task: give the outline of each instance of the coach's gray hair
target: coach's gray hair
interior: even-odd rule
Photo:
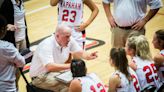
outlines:
[[[137,36],[135,40],[137,41],[135,41],[136,43],[136,55],[137,55],[143,59],[146,60],[144,59],[151,60],[152,60],[152,57],[150,51],[149,43],[145,36],[143,35],[139,35],[141,36]]]
[[[65,24],[67,23],[62,22],[62,23],[57,25],[55,34],[62,34],[66,32],[71,32],[71,28],[70,27]]]

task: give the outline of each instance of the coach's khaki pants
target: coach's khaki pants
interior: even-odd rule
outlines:
[[[37,87],[45,89],[51,90],[55,92],[68,92],[68,87],[64,84],[63,84],[55,79],[55,76],[61,73],[51,72],[51,73],[43,74],[38,76],[32,80],[32,84]]]
[[[24,38],[23,40],[16,42],[16,48],[20,51],[27,48],[26,44],[26,40]]]
[[[134,33],[132,34],[136,35],[134,34],[140,34],[145,35],[145,29],[144,28],[139,31],[138,31],[131,29],[127,30],[117,27],[113,28],[111,28],[112,36],[111,37],[111,41],[112,47],[125,47],[125,45],[127,38],[129,35],[130,34]]]

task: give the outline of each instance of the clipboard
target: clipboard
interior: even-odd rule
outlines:
[[[55,75],[56,80],[60,81],[61,82],[66,84],[70,83],[73,78],[72,75],[71,71],[68,71],[64,72],[56,76]]]

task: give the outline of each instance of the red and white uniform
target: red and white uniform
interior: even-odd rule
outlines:
[[[133,92],[140,92],[141,91],[141,87],[139,83],[139,79],[138,79],[137,75],[135,72],[132,68],[129,68],[129,71],[132,78],[132,81],[133,81],[133,87],[132,87],[132,90],[134,90]],[[135,90],[134,89],[135,89]]]
[[[136,92],[133,85],[133,82],[128,80],[124,74],[119,71],[117,71],[113,73],[113,77],[114,75],[118,75],[120,77],[121,81],[120,88],[119,86],[116,90],[116,92]],[[110,89],[110,88],[109,87],[109,89]]]
[[[77,77],[77,79],[79,79],[81,83],[82,88],[82,92],[107,92],[107,89],[106,91],[105,87],[102,82],[96,75],[97,74],[91,73],[89,74],[85,75],[87,76],[81,77]]]
[[[140,85],[142,89],[142,90],[149,86],[150,85],[154,85],[158,88],[161,86],[160,79],[157,74],[157,70],[153,62],[154,61],[144,60],[137,56],[135,56],[134,58],[133,56],[133,61],[137,66],[137,70],[135,71],[138,77]]]
[[[60,23],[65,22],[68,26],[72,27],[72,35],[79,44],[81,47],[82,43],[86,40],[85,39],[82,34],[82,32],[77,32],[75,29],[75,27],[80,25],[83,21],[83,0],[59,0],[58,7],[58,24],[62,24]]]
[[[164,60],[162,64],[159,68],[158,74],[162,82],[164,82]],[[161,50],[160,53],[163,57],[164,55],[164,50]]]

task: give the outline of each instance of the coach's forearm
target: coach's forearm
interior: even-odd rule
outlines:
[[[110,4],[107,4],[103,3],[104,10],[107,18],[109,20],[110,17],[112,17],[112,14],[110,8]]]
[[[76,59],[80,59],[91,60],[97,58],[97,57],[96,53],[98,52],[95,52],[91,53],[81,50],[83,51],[80,51],[72,53],[73,54],[73,58]]]
[[[50,63],[45,66],[46,67],[48,72],[58,72],[63,70],[70,69],[70,64],[58,64],[54,63]]]
[[[146,16],[143,20],[145,20],[147,22],[155,16],[159,9],[158,7],[158,9],[154,9],[150,10]]]

